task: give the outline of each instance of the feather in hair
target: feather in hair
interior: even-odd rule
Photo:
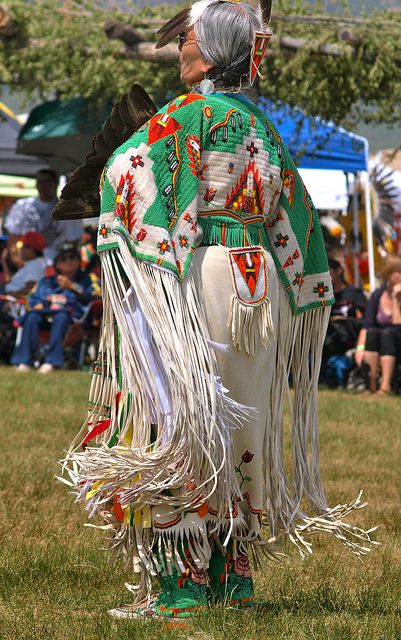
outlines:
[[[159,37],[158,41],[156,44],[156,49],[162,48],[190,26],[190,13],[191,9],[189,7],[184,9],[162,26],[157,33]]]
[[[264,24],[268,26],[270,22],[271,17],[272,1],[273,0],[260,0],[260,5],[262,13],[262,17]]]
[[[219,0],[200,0],[194,3],[191,8],[190,13],[190,25],[194,25],[199,19],[205,10],[208,6],[214,3]]]

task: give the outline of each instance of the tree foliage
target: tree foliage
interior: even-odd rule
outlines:
[[[275,36],[272,41],[270,53],[261,68],[260,92],[269,97],[302,107],[307,112],[348,126],[356,120],[396,123],[401,121],[401,12],[387,10],[355,19],[342,3],[337,5],[337,13],[325,14],[321,6],[300,0],[275,0],[272,25]],[[122,41],[107,39],[104,28],[106,20],[113,18],[144,30],[150,40],[154,40],[157,18],[161,22],[177,11],[177,6],[137,7],[128,4],[122,9],[112,9],[93,0],[9,0],[3,3],[17,23],[18,30],[14,37],[0,38],[0,82],[22,90],[28,95],[37,92],[45,99],[57,95],[65,98],[82,95],[96,101],[118,97],[135,80],[143,85],[159,105],[184,89],[179,81],[178,64],[164,65],[128,58]],[[332,45],[335,54],[323,54],[324,45]],[[288,36],[296,40],[296,46],[288,46]]]
[[[337,123],[350,124],[358,120],[392,123],[401,122],[401,12],[381,11],[359,19],[354,18],[342,4],[337,4],[338,13],[326,15],[326,20],[318,21],[319,16],[324,17],[319,7],[313,6],[301,0],[280,0],[274,4],[276,12],[281,9],[282,14],[296,14],[306,17],[315,17],[316,22],[287,22],[283,20],[273,21],[274,32],[279,36],[286,34],[305,39],[308,45],[297,50],[295,54],[281,51],[281,55],[276,55],[265,73],[265,78],[261,84],[262,92],[291,104],[302,106],[309,113],[333,120]],[[340,55],[324,55],[317,53],[319,46],[334,43]]]
[[[147,62],[129,59],[125,56],[122,43],[105,37],[104,26],[106,19],[112,17],[134,24],[140,12],[120,13],[101,8],[91,1],[67,3],[58,3],[53,0],[11,0],[6,4],[20,27],[16,37],[0,41],[0,78],[3,83],[17,87],[28,95],[38,91],[44,99],[56,94],[64,98],[80,95],[94,99],[115,98],[125,92],[134,79],[148,89],[155,99],[163,101],[167,89],[175,89],[178,83],[177,71]],[[145,9],[141,13],[141,21],[148,16],[154,17],[154,11]]]

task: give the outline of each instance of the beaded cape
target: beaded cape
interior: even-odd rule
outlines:
[[[124,236],[132,256],[171,272],[180,280],[184,280],[190,269],[194,251],[199,244],[221,244],[229,247],[262,246],[271,252],[295,313],[333,303],[333,297],[323,239],[316,210],[281,137],[270,121],[253,103],[239,95],[189,93],[172,100],[113,153],[103,173],[101,183],[101,215],[99,229],[98,252],[118,248],[117,236]]]

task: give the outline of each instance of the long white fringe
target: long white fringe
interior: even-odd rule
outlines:
[[[101,254],[103,276],[104,314],[100,358],[104,373],[94,377],[91,390],[91,408],[86,422],[63,463],[77,492],[77,500],[85,503],[90,516],[103,511],[108,522],[107,529],[113,529],[112,546],[121,548],[123,554],[133,546],[145,567],[155,569],[150,549],[153,543],[149,538],[144,545],[143,536],[150,531],[114,523],[108,502],[116,494],[122,508],[134,505],[135,509],[165,504],[176,509],[176,513],[195,509],[212,497],[218,508],[217,520],[227,523],[226,512],[231,510],[235,497],[241,495],[235,474],[231,430],[245,423],[252,411],[232,401],[219,380],[215,355],[208,345],[209,337],[206,321],[191,277],[181,284],[169,273],[133,259],[125,242],[121,239],[118,253],[113,251]],[[160,358],[159,366],[166,382],[171,412],[166,414],[149,360],[140,343],[133,343],[132,334],[124,309],[127,291],[131,286],[147,321],[152,343]],[[109,414],[110,425],[96,440],[96,445],[87,446],[83,452],[80,446],[84,433]],[[118,429],[118,442],[111,448],[107,444]],[[226,536],[233,532],[233,517]],[[90,499],[87,493],[97,487]],[[119,397],[118,408],[115,400],[118,393]]]
[[[267,499],[267,520],[273,537],[285,532],[297,547],[302,557],[312,553],[312,545],[304,535],[323,531],[331,533],[357,555],[362,555],[368,552],[371,546],[379,543],[371,539],[370,535],[377,527],[365,531],[342,521],[350,512],[364,507],[360,493],[355,501],[332,508],[328,507],[320,476],[318,434],[318,382],[323,344],[331,308],[316,308],[298,315],[293,314],[285,288],[280,284],[280,296],[276,359],[269,403],[268,427],[264,450],[264,462]],[[283,410],[287,397],[289,401],[292,421],[292,444],[293,464],[291,479],[285,468],[283,452],[284,429]],[[317,515],[311,516],[306,514],[304,501],[308,502],[310,510]],[[294,392],[290,392],[290,373]]]
[[[251,546],[256,564],[260,564],[263,555],[276,560],[279,556],[273,542],[285,532],[304,558],[313,550],[307,535],[321,531],[330,532],[359,556],[365,554],[376,542],[369,536],[376,528],[365,531],[342,521],[350,512],[363,507],[360,494],[354,502],[329,509],[320,479],[317,421],[317,389],[322,347],[330,309],[317,308],[296,316],[292,312],[286,292],[281,285],[274,374],[267,402],[267,431],[263,450],[268,522],[271,538],[265,543],[255,531],[252,536],[243,518],[226,517],[235,497],[241,495],[235,476],[231,430],[249,419],[250,411],[232,401],[219,381],[217,365],[201,303],[191,277],[181,284],[169,273],[132,259],[125,242],[121,240],[119,251],[102,253],[104,312],[100,357],[102,375],[94,376],[91,391],[92,408],[63,465],[68,472],[78,500],[84,502],[90,515],[102,514],[109,547],[132,568],[152,573],[160,573],[160,558],[164,557],[169,571],[173,565],[180,568],[182,563],[179,553],[184,537],[190,541],[193,563],[207,568],[210,552],[210,539],[233,541],[235,550]],[[203,525],[188,527],[184,522],[161,531],[137,523],[133,525],[117,520],[108,501],[116,494],[123,509],[128,504],[140,513],[144,505],[167,505],[178,513],[195,509],[212,497],[219,510],[217,516],[203,518]],[[267,344],[273,334],[269,304],[259,306],[259,315],[244,320],[243,309],[232,302],[230,322],[237,346],[252,354],[260,341]],[[139,341],[133,342],[133,330],[124,311],[124,303],[130,286],[149,326],[149,348],[160,355],[159,367],[170,409],[162,401],[151,364],[152,359]],[[290,401],[292,424],[293,469],[289,475],[283,463],[283,408],[287,397]],[[106,417],[110,417],[110,426],[83,452],[80,447],[84,433]],[[117,428],[119,432],[117,445],[111,448],[107,445]],[[143,596],[149,584],[143,575],[139,597]],[[87,495],[96,483],[101,483],[98,490],[87,501]],[[295,392],[290,392],[289,373]],[[121,392],[118,408],[114,399]]]
[[[261,344],[266,348],[271,344],[271,340],[275,335],[271,311],[271,306],[270,299],[266,297],[262,303],[254,306],[243,304],[236,295],[233,295],[231,301],[228,321],[227,325],[231,331],[232,343],[240,351],[245,351],[246,355],[250,357],[254,356]]]

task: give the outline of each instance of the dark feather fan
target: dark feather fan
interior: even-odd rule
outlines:
[[[155,114],[157,110],[151,99],[144,89],[139,84],[133,84],[128,93],[124,94],[114,106],[110,115],[106,120],[101,131],[92,140],[92,150],[85,158],[84,163],[73,172],[62,191],[60,199],[52,211],[52,219],[67,220],[97,217],[100,211],[99,183],[102,171],[112,153]]]

